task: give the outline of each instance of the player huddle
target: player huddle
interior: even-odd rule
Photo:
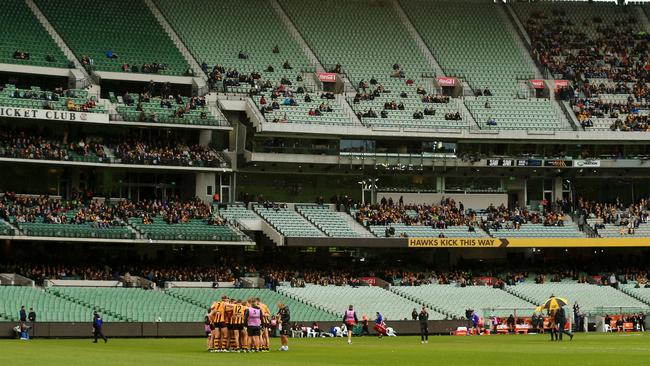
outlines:
[[[271,326],[271,315],[268,307],[257,298],[244,301],[231,299],[226,296],[222,296],[221,300],[213,303],[206,318],[206,331],[208,335],[208,341],[207,345],[208,351],[215,352],[269,352],[269,330]]]

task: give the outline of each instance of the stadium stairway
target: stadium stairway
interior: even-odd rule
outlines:
[[[198,288],[172,288],[165,291],[166,294],[173,297],[205,309],[209,308],[213,302],[218,300],[223,294],[230,298],[244,300],[251,298],[260,298],[269,308],[272,314],[276,314],[278,310],[278,303],[282,302],[290,308],[292,321],[331,321],[340,319],[338,315],[322,307],[308,304],[297,299],[292,298],[268,289],[255,289],[251,288],[241,289],[228,288],[226,289]]]
[[[508,10],[505,5],[496,5],[497,11],[502,21],[506,26],[517,46],[520,50],[522,54],[528,54],[529,51],[521,37],[521,34],[517,31],[516,24],[514,24],[508,15]],[[525,57],[525,59],[529,65],[530,69],[534,72],[534,77],[537,79],[541,79],[543,78],[542,74],[537,65],[533,60],[532,57]]]
[[[400,5],[398,0],[390,0],[396,12],[402,23],[407,30],[415,41],[418,47],[424,56],[428,61],[435,72],[436,75],[441,76],[445,76],[444,72],[422,38],[417,31]]]
[[[632,297],[645,304],[650,305],[650,288],[646,288],[642,286],[639,288],[635,288],[636,284],[620,284],[620,290],[626,294]]]
[[[359,287],[343,286],[324,286],[308,284],[301,288],[285,286],[278,287],[278,292],[289,297],[314,306],[319,306],[331,313],[341,316],[350,304],[353,304],[358,316],[365,314],[372,319],[377,311],[381,312],[386,320],[401,320],[409,317],[413,308],[418,309],[423,305],[393,292],[377,287],[363,286]],[[444,319],[444,315],[440,313],[431,311],[430,320]]]
[[[206,74],[202,70],[198,63],[169,23],[161,12],[152,0],[143,0],[158,22],[178,49],[192,69],[195,76],[199,77],[203,82],[198,87],[199,96],[208,92],[208,88],[206,83],[208,79]]]
[[[63,53],[68,61],[72,61],[74,63],[76,72],[83,76],[82,82],[75,85],[76,88],[83,88],[91,84],[91,80],[90,76],[77,59],[72,51],[61,37],[56,31],[52,25],[34,2],[33,0],[25,0],[25,2],[39,22],[51,37],[52,39]]]
[[[472,286],[462,287],[455,285],[444,285],[435,284],[431,285],[411,286],[393,286],[390,290],[395,293],[410,300],[417,302],[444,315],[449,318],[463,318],[465,315],[465,310],[469,308],[479,311],[479,315],[484,316],[482,311],[492,309],[491,313],[498,316],[506,316],[510,314],[512,308],[533,308],[538,305],[502,290],[488,286]],[[502,310],[494,310],[497,308],[505,308]]]
[[[285,25],[288,31],[294,39],[307,58],[311,65],[314,66],[317,72],[324,72],[326,71],[324,67],[318,59],[312,50],[306,42],[298,30],[294,25],[286,14],[277,0],[269,0],[273,9],[277,14],[282,23]]]
[[[646,309],[648,308],[647,304],[635,298],[624,292],[609,286],[604,286],[588,284],[580,284],[573,281],[565,281],[557,283],[546,283],[542,284],[528,283],[521,283],[514,286],[506,286],[504,290],[515,296],[534,304],[540,304],[552,295],[567,298],[572,306],[576,301],[583,311],[588,314],[601,312],[601,310],[620,307],[621,308]]]
[[[82,305],[92,309],[97,309],[114,317],[119,321],[132,322],[152,322],[156,321],[171,322],[191,322],[202,321],[207,309],[168,295],[163,291],[157,290],[146,290],[138,288],[91,288],[69,287],[51,287],[47,292],[59,297]]]

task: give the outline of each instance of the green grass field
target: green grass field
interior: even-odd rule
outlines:
[[[385,365],[398,366],[421,365],[566,365],[573,366],[596,365],[650,365],[650,335],[628,334],[597,334],[589,335],[577,334],[573,341],[550,342],[548,337],[540,335],[518,336],[453,337],[445,336],[431,337],[428,345],[421,345],[417,337],[377,338],[355,338],[352,345],[347,345],[344,339],[300,339],[290,340],[290,351],[253,354],[219,354],[205,352],[203,339],[111,339],[106,345],[102,342],[94,345],[89,339],[63,340],[37,339],[29,341],[0,340],[0,365],[7,366],[30,365],[64,366],[83,365],[112,365],[157,366],[188,365],[192,366],[209,365],[369,365],[376,366]],[[273,339],[274,350],[279,343],[279,339]]]

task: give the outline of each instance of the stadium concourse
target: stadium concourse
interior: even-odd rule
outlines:
[[[0,337],[12,337],[14,328],[24,337],[87,337],[91,321],[97,337],[203,337],[207,331],[215,338],[208,348],[239,350],[248,338],[235,336],[240,330],[260,328],[262,349],[268,333],[294,337],[339,337],[349,329],[356,337],[390,328],[395,334],[479,334],[554,333],[566,319],[572,332],[643,333],[650,308],[650,183],[648,132],[650,89],[650,6],[633,2],[444,0],[117,0],[88,3],[80,0],[4,0],[0,18]],[[630,348],[616,340],[611,345],[623,353]],[[197,350],[206,343],[192,338]]]

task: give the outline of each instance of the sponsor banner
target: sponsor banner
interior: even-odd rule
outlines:
[[[36,109],[26,108],[4,107],[0,107],[0,118],[4,117],[41,120],[49,120],[73,122],[83,122],[106,123],[110,122],[108,114],[81,112]]]
[[[331,83],[336,82],[337,78],[337,74],[336,73],[332,73],[318,72],[317,75],[320,81],[323,82],[327,82]]]
[[[408,247],[420,248],[435,247],[486,247],[488,248],[504,246],[501,239],[487,238],[409,238],[408,243]]]
[[[601,247],[650,247],[650,237],[627,237],[605,238],[588,238],[583,238],[408,238],[408,247],[413,248],[511,248],[554,248]]]
[[[487,166],[494,167],[518,167],[537,166],[541,166],[543,161],[539,160],[533,160],[511,159],[487,159]]]
[[[534,79],[530,80],[530,82],[531,86],[535,89],[544,89],[545,87],[545,85],[544,80],[540,79]]]
[[[573,160],[573,166],[578,168],[582,168],[584,167],[588,168],[595,167],[600,167],[602,161],[598,160]]]
[[[554,159],[556,160],[545,160],[544,162],[544,166],[551,167],[556,167],[560,168],[571,167],[573,162],[572,161],[572,160]]]
[[[360,279],[368,284],[368,285],[373,286],[377,286],[377,277],[361,277]]]
[[[478,282],[482,284],[484,284],[490,286],[494,285],[496,283],[496,279],[495,277],[491,277],[484,276],[480,277],[474,277],[473,279]]]
[[[556,89],[558,89],[565,88],[569,86],[569,84],[568,80],[557,80],[553,81],[555,82]]]
[[[457,79],[453,77],[436,77],[436,79],[438,83],[441,87],[452,87],[456,85],[456,81]]]

